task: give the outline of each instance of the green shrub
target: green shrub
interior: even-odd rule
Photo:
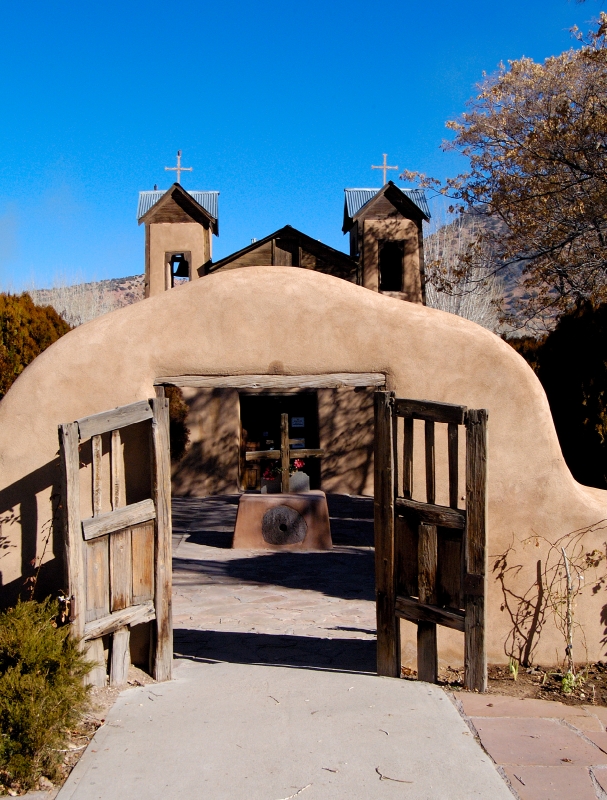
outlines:
[[[30,362],[41,352],[70,330],[70,326],[62,319],[52,307],[35,305],[28,294],[15,295],[0,293],[0,399],[4,396],[14,381]]]
[[[42,602],[31,601],[19,602],[15,607],[0,615],[0,784],[21,788],[31,788],[42,774],[53,780],[56,776],[69,730],[79,719],[87,703],[88,687],[83,686],[83,678],[90,669],[75,640],[69,637],[69,626],[57,627],[54,619],[58,612],[58,602],[48,599]]]

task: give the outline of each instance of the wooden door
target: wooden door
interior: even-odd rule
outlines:
[[[150,670],[157,681],[171,679],[173,645],[171,609],[171,490],[168,399],[159,397],[124,406],[58,426],[63,482],[63,508],[67,582],[70,601],[70,621],[73,633],[85,642],[90,658],[98,664],[90,679],[95,685],[104,685],[106,680],[103,637],[110,637],[108,666],[111,685],[125,684],[130,660],[129,651],[131,627],[153,621],[150,648]],[[136,445],[125,464],[124,443],[130,435]],[[134,485],[138,488],[137,501],[129,502]],[[81,513],[88,504],[93,514]]]
[[[377,391],[375,398],[375,543],[377,622],[377,674],[399,677],[401,666],[399,624],[401,618],[417,623],[417,646],[418,678],[433,682],[438,680],[437,624],[464,632],[466,688],[486,692],[487,678],[485,642],[487,461],[487,410],[427,401],[399,399],[392,393]],[[448,478],[448,505],[436,504],[437,479],[436,426],[444,426],[446,449],[444,461]],[[425,498],[414,500],[414,429],[421,426],[423,431]],[[459,491],[459,440],[462,430],[465,434],[465,476],[463,498]]]

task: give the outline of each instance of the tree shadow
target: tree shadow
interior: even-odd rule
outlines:
[[[365,639],[323,639],[312,637],[241,632],[176,629],[174,633],[174,657],[209,663],[225,662],[243,664],[256,664],[325,670],[370,673],[376,673],[376,641]]]
[[[359,599],[373,602],[375,598],[374,575],[374,553],[370,550],[353,550],[349,552],[330,551],[318,552],[270,552],[250,557],[230,559],[226,561],[173,558],[174,584],[184,587],[216,582],[282,586],[286,588],[310,590],[329,596],[350,600]]]

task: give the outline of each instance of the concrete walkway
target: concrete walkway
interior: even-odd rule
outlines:
[[[513,800],[509,790],[445,693],[430,685],[362,675],[317,670],[221,663],[210,664],[184,660],[177,662],[174,682],[125,690],[58,796],[59,800],[201,800],[283,800],[300,797],[304,800],[373,800],[377,798],[411,798],[417,800]]]

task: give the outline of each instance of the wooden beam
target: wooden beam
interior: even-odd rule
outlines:
[[[403,494],[406,499],[411,499],[413,490],[413,457],[414,435],[414,422],[413,417],[406,417],[404,420],[404,451],[403,474]]]
[[[87,644],[86,650],[87,660],[95,665],[85,678],[86,684],[97,687],[105,687],[107,682],[107,678],[103,642],[101,638],[90,640]]]
[[[486,624],[485,613],[486,576],[487,480],[487,411],[483,409],[475,410],[470,409],[467,414],[466,425],[467,432],[466,443],[466,498],[467,520],[465,543],[465,576],[464,583],[466,618],[465,641],[465,669],[464,682],[467,689],[482,692],[487,691],[487,669],[485,628]]]
[[[62,492],[63,522],[68,596],[70,600],[70,618],[72,634],[80,638],[84,635],[85,626],[86,596],[84,553],[84,545],[82,539],[80,518],[79,444],[78,423],[67,423],[59,426],[59,441],[62,478]]]
[[[374,506],[375,558],[377,632],[377,671],[379,675],[391,677],[400,677],[400,624],[395,612],[395,574],[394,485],[393,462],[394,453],[393,442],[393,393],[378,391],[375,395]]]
[[[156,512],[153,500],[147,499],[100,515],[82,520],[82,533],[86,541],[156,518]]]
[[[404,515],[408,512],[414,512],[419,516],[419,520],[426,523],[444,527],[459,529],[464,529],[466,522],[466,512],[459,509],[454,509],[444,506],[424,503],[404,498],[397,498],[395,503],[397,514]]]
[[[130,664],[130,632],[128,627],[122,627],[114,632],[112,637],[110,667],[110,686],[122,686],[126,684],[128,679],[128,671]]]
[[[433,505],[435,501],[435,424],[433,421],[425,420],[425,462],[426,484],[426,502]]]
[[[81,440],[110,431],[151,419],[153,415],[148,401],[146,400],[119,407],[113,410],[89,416],[76,421],[78,427]]]
[[[458,425],[449,422],[448,427],[448,463],[449,485],[449,505],[453,508],[458,508],[458,500],[459,460],[458,437]]]
[[[281,450],[269,450],[267,451],[249,451],[245,453],[245,460],[258,460],[263,458],[268,459],[273,459],[277,460],[281,458]],[[324,450],[320,449],[294,449],[292,447],[289,451],[289,459],[315,457],[322,457],[324,454]]]
[[[201,388],[274,389],[315,389],[348,387],[384,387],[386,383],[386,376],[382,373],[328,373],[330,374],[280,375],[265,375],[255,374],[230,376],[214,375],[195,375],[165,376],[159,377],[154,381],[154,385],[173,385],[182,387]]]
[[[396,613],[401,618],[414,622],[428,622],[437,624],[457,630],[463,633],[465,628],[465,613],[457,610],[440,608],[436,606],[422,603],[410,598],[402,596],[398,596],[395,603]]]
[[[130,607],[86,623],[83,633],[86,640],[95,639],[113,632],[127,625],[137,625],[155,619],[155,614],[154,605],[152,601]]]
[[[156,617],[154,671],[154,678],[158,681],[171,680],[172,672],[173,646],[172,610],[172,573],[171,470],[169,428],[169,401],[165,398],[156,398],[151,401],[154,414],[152,429],[153,461],[152,474],[152,492],[156,513],[156,525],[154,602]]]
[[[463,425],[465,420],[466,407],[462,406],[444,403],[422,400],[396,399],[396,415],[405,417],[443,423],[451,423]]]

